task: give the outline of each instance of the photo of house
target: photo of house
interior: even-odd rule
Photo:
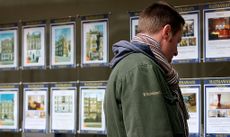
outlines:
[[[88,20],[90,21],[85,21],[81,24],[83,24],[82,31],[82,45],[83,43],[82,52],[83,52],[82,59],[82,64],[103,64],[105,65],[107,63],[108,57],[107,49],[108,45],[108,37],[107,30],[108,32],[107,25],[107,21],[105,20],[92,21]]]
[[[15,121],[14,113],[15,109],[14,111],[14,105],[16,105],[14,101],[15,95],[13,94],[9,94],[5,93],[1,94],[0,92],[0,127],[3,126],[13,126]]]
[[[14,41],[15,37],[14,32],[10,31],[12,32],[1,32],[0,35],[0,65],[13,65],[14,63],[15,57],[14,52],[17,52],[13,50],[15,45]]]
[[[102,126],[102,102],[103,98],[102,93],[96,93],[90,92],[92,93],[84,93],[83,97],[84,99],[83,105],[84,109],[84,126],[86,127],[97,128],[101,128]]]
[[[72,96],[68,95],[59,96],[61,95],[57,96],[55,96],[54,99],[54,109],[55,113],[72,113],[73,109],[72,111],[73,105],[73,100]]]
[[[55,50],[55,61],[56,63],[61,62],[59,63],[64,62],[70,62],[71,60],[71,50],[74,50],[72,49],[71,48],[71,40],[73,41],[71,34],[71,28],[67,27],[61,27],[59,28],[55,28],[54,32],[55,38],[54,43],[55,41],[55,49],[52,50]]]
[[[41,32],[37,31],[33,32],[30,33],[29,31],[26,35],[27,43],[26,62],[29,63],[38,63],[41,56]]]

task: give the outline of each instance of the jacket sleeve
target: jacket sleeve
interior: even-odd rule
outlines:
[[[122,106],[123,118],[125,125],[126,132],[128,137],[173,137],[172,128],[168,116],[163,96],[162,95],[161,89],[157,75],[160,71],[156,71],[157,68],[151,65],[141,65],[128,71],[121,81],[121,85],[122,89],[120,94],[121,96],[121,102]]]

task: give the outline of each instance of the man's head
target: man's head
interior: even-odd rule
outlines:
[[[179,41],[180,43],[183,27],[185,23],[185,22],[183,18],[174,8],[174,7],[165,2],[160,1],[160,2],[153,3],[152,5],[143,10],[140,14],[138,28],[138,32],[148,34],[158,41],[160,42],[161,48],[162,51],[165,56],[170,63],[172,59],[172,57],[177,55],[177,45]]]

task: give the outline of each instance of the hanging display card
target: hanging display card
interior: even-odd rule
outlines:
[[[22,28],[22,63],[23,68],[45,68],[46,61],[45,56],[46,58],[45,51],[45,47],[46,49],[45,43],[46,45],[45,32],[45,28],[46,22],[44,21],[36,21],[32,22],[24,22],[23,25],[24,25]]]
[[[178,55],[173,58],[173,63],[193,63],[200,62],[200,34],[199,36],[200,30],[200,25],[199,27],[200,21],[200,14],[199,7],[197,6],[189,6],[185,7],[177,7],[177,11],[180,12],[181,16],[184,18],[185,22],[185,24],[183,28],[182,38],[180,43],[178,45]]]
[[[25,84],[24,87],[24,95],[23,113],[23,124],[24,122],[23,128],[24,132],[47,132],[47,128],[48,124],[47,125],[48,115],[48,85],[44,84]]]
[[[108,66],[108,15],[104,17],[104,19],[87,20],[86,21],[87,17],[82,18],[82,24],[81,22],[82,28],[81,26],[82,32],[82,65],[83,67],[92,66]]]
[[[51,132],[60,133],[76,133],[76,127],[77,123],[76,118],[76,107],[77,103],[76,99],[76,93],[77,89],[76,87],[76,83],[54,83],[56,84],[51,84],[51,94],[50,98],[51,102],[50,108],[51,112]]]
[[[218,3],[214,4],[206,5],[203,12],[204,12],[204,61],[206,62],[225,61],[229,61],[230,59],[230,32],[230,2],[225,2],[227,3]]]
[[[137,16],[130,16],[130,40],[132,40],[135,35],[136,37],[138,26],[138,21],[139,17]]]
[[[18,121],[19,115],[19,103],[18,99],[19,85],[17,84],[1,84],[0,87],[0,131],[18,131],[19,129],[19,125]]]
[[[201,122],[200,113],[201,115],[200,110],[201,105],[200,101],[201,85],[201,84],[199,80],[181,80],[180,83],[180,87],[182,92],[182,96],[183,96],[185,104],[189,113],[190,119],[189,117],[188,122],[190,137],[200,137],[200,130],[201,132],[200,126]]]
[[[6,70],[11,69],[16,69],[18,66],[18,31],[17,24],[8,24],[4,25],[0,25],[0,50],[0,69]]]
[[[225,135],[226,137],[230,137],[230,79],[216,79],[212,80],[205,80],[204,83],[204,96],[205,100],[204,104],[205,112],[205,117],[204,121],[205,131],[206,136],[217,137]]]
[[[65,19],[57,19],[51,20],[51,31],[50,29],[51,37],[51,48],[50,52],[51,58],[50,62],[51,68],[75,67],[76,65],[76,60],[75,49],[76,51],[75,42],[75,18],[69,18]]]
[[[105,119],[103,107],[104,97],[106,87],[106,83],[104,82],[81,82],[80,85],[80,117],[79,115],[80,126],[79,124],[80,133],[90,133],[105,134]]]

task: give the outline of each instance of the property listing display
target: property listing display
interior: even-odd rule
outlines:
[[[192,7],[178,7],[177,9],[185,20],[185,24],[183,28],[182,38],[180,43],[178,45],[178,55],[173,58],[173,63],[192,63],[199,62],[200,60],[200,40],[199,33],[200,26],[199,28],[200,20],[200,15],[199,8],[198,6],[194,6]]]
[[[96,66],[94,65],[104,66],[108,65],[108,19],[100,19],[98,20],[83,20],[82,23],[82,66]]]
[[[0,28],[0,69],[15,69],[18,65],[18,33],[18,29],[14,27],[15,28]]]
[[[13,84],[7,85],[8,84],[4,85],[0,85],[0,131],[18,131],[19,126],[18,121],[19,112],[18,111],[19,104],[18,99],[19,86],[17,84]]]
[[[23,128],[24,132],[47,132],[47,126],[48,126],[47,122],[48,114],[48,107],[47,109],[48,103],[48,86],[44,84],[45,85],[35,84],[25,84],[24,87],[24,95],[23,99],[24,99],[23,109],[24,113],[23,116],[23,124],[24,122]]]
[[[138,24],[139,17],[137,16],[131,16],[130,19],[130,39],[131,41],[136,34],[137,34]]]
[[[204,105],[205,111],[205,125],[204,123],[205,129],[205,134],[208,136],[218,137],[219,135],[223,135],[230,136],[230,79],[216,79],[214,80],[206,80],[204,83],[204,87],[205,107]]]
[[[23,38],[22,51],[22,64],[24,68],[32,68],[30,67],[37,68],[44,68],[45,66],[45,29],[45,25],[39,24],[41,25],[27,25],[26,22],[24,27],[23,25],[22,34]]]
[[[87,83],[82,82],[80,88],[80,111],[80,115],[79,117],[80,123],[79,127],[80,133],[92,133],[105,134],[105,119],[103,107],[104,98],[105,90],[106,87],[105,86],[106,83],[102,82],[104,83],[98,82],[100,83],[91,83],[87,82]]]
[[[200,123],[201,125],[200,116],[200,106],[201,108],[200,102],[201,84],[200,80],[181,80],[180,82],[180,86],[182,93],[183,98],[186,106],[189,113],[190,118],[188,119],[188,123],[190,136],[195,137],[200,137],[201,132],[199,131],[201,131],[200,127],[201,129]]]
[[[77,103],[76,96],[76,90],[77,92],[76,84],[72,83],[64,83],[62,84],[58,83],[56,84],[52,84],[51,87],[51,94],[50,98],[51,102],[50,108],[51,112],[51,132],[59,132],[66,133],[64,132],[71,133],[76,133],[76,122],[77,124],[76,117],[76,107]]]
[[[75,67],[75,26],[75,22],[65,22],[63,23],[52,23],[51,26],[51,49],[51,59],[50,63],[51,67],[58,67]],[[52,21],[55,22],[55,21],[56,20]]]
[[[230,49],[230,44],[229,46],[230,40],[230,6],[229,2],[225,3],[217,4],[206,5],[203,12],[204,12],[204,57],[205,61],[209,62],[214,61],[229,61],[230,59],[230,52],[228,52]]]

